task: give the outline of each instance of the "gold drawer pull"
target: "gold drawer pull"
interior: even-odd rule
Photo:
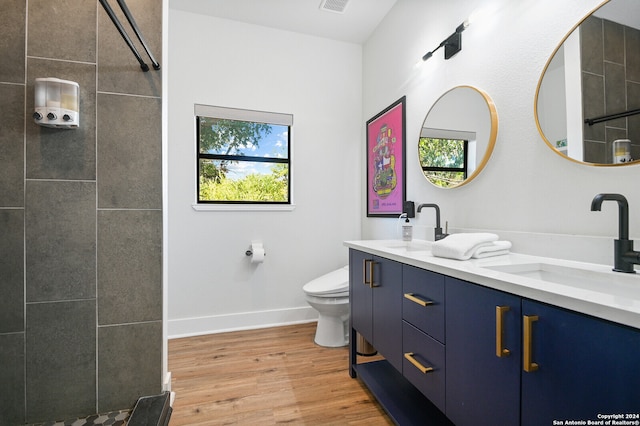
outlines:
[[[533,372],[538,370],[538,364],[532,361],[532,357],[533,323],[539,320],[539,316],[526,316],[526,314],[523,318],[524,321],[523,326],[523,338],[524,342],[523,355],[523,367],[525,372]]]
[[[405,293],[404,296],[407,299],[424,307],[429,306],[427,305],[431,305],[434,303],[431,301],[426,301],[421,299],[417,297],[412,293]]]
[[[510,310],[510,307],[506,306],[496,306],[496,357],[502,357],[510,355],[510,350],[503,347],[504,343],[504,314]]]
[[[424,366],[414,358],[414,352],[404,353],[404,357],[410,362],[419,370],[424,374],[426,374],[433,371],[433,367],[426,367]]]

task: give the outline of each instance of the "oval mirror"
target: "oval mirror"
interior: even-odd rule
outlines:
[[[419,161],[424,175],[433,185],[443,188],[459,187],[473,180],[485,166],[492,153],[497,135],[498,120],[495,105],[485,92],[470,86],[458,86],[443,94],[430,109],[422,126],[418,146]]]
[[[539,81],[535,101],[535,118],[538,129],[544,141],[557,153],[573,161],[594,165],[617,166],[638,162],[640,158],[640,29],[640,2],[636,0],[610,0],[602,5],[577,24],[556,49],[547,64]]]

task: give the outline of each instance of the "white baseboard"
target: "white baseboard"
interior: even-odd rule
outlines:
[[[168,339],[243,330],[264,328],[278,326],[312,322],[317,321],[318,315],[314,309],[309,306],[304,307],[274,310],[238,313],[233,314],[168,320]]]
[[[163,386],[163,391],[171,392],[172,378],[172,374],[171,372],[167,372],[165,375]]]

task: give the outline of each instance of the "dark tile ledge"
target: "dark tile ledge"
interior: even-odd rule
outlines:
[[[153,396],[141,397],[137,402],[127,424],[129,426],[167,426],[171,415],[172,409],[170,405],[170,392],[163,392],[162,394]]]

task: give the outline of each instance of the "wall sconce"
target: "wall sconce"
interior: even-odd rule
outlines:
[[[79,84],[72,81],[63,80],[56,78],[36,78],[34,92],[34,111],[33,116],[35,123],[45,127],[62,128],[70,129],[79,127]]]
[[[469,20],[465,20],[464,22],[457,27],[454,33],[440,43],[438,47],[426,53],[422,58],[423,62],[424,61],[428,60],[439,48],[444,47],[444,57],[446,61],[452,57],[462,49],[461,42],[461,34],[469,25]]]

